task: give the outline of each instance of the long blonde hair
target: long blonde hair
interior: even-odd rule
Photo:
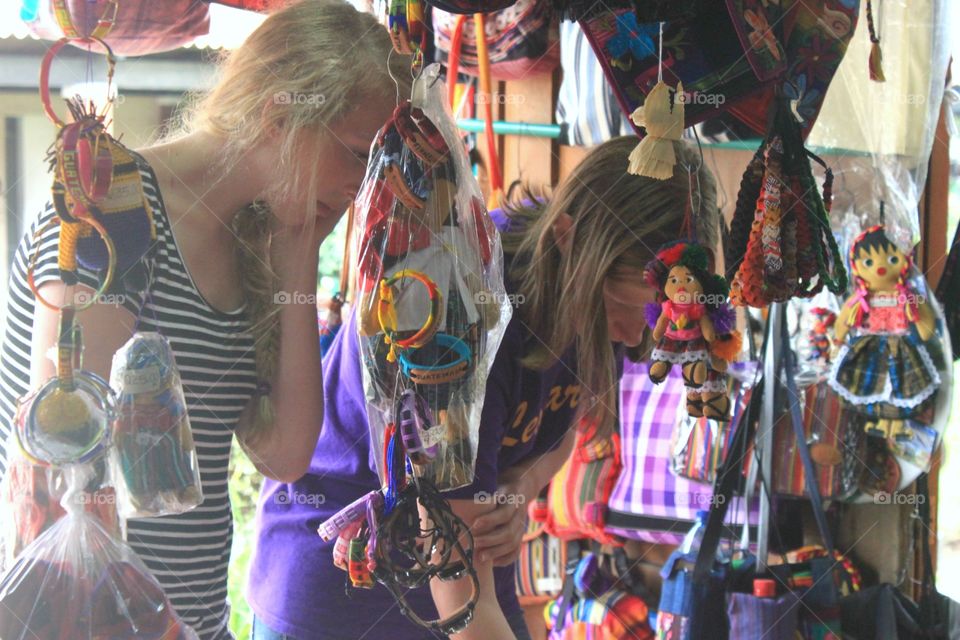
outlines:
[[[317,137],[366,101],[395,101],[397,94],[409,95],[409,58],[393,53],[388,32],[372,15],[360,12],[343,0],[299,0],[271,14],[240,46],[221,60],[219,82],[209,91],[196,97],[183,116],[182,134],[200,131],[214,134],[226,140],[221,157],[225,170],[278,130],[281,136],[279,166],[290,179],[273,186],[264,199],[293,193],[306,195],[307,209],[316,208],[317,182],[314,166],[301,167]],[[234,231],[238,239],[238,264],[248,317],[256,344],[256,367],[259,380],[256,412],[245,437],[260,435],[273,424],[268,385],[275,373],[280,340],[279,308],[273,301],[279,282],[270,264],[271,213],[263,203],[251,203],[234,217]],[[305,218],[310,224],[316,212],[308,210]]]
[[[719,235],[719,211],[716,204],[716,185],[713,177],[703,165],[697,148],[681,142],[675,144],[678,160],[673,178],[663,181],[627,174],[628,156],[636,145],[635,137],[621,137],[605,142],[592,150],[541,207],[514,207],[509,212],[519,223],[517,232],[503,235],[504,251],[519,256],[515,276],[525,300],[519,311],[532,333],[540,338],[523,360],[523,365],[540,370],[550,367],[572,346],[576,345],[577,374],[582,384],[576,420],[598,425],[597,437],[615,431],[618,400],[615,357],[608,333],[605,313],[594,312],[603,308],[603,282],[606,277],[616,278],[628,272],[640,274],[660,245],[679,238],[688,209],[698,241],[714,249]],[[571,250],[567,256],[561,253],[554,234],[554,224],[562,213],[569,214],[573,221]]]

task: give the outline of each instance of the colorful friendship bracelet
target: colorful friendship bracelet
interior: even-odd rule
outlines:
[[[441,311],[442,296],[436,284],[424,273],[410,269],[403,269],[381,281],[377,305],[377,317],[384,334],[384,342],[391,347],[387,357],[388,362],[396,362],[398,351],[422,347],[430,341],[436,333]],[[395,305],[396,291],[393,285],[405,278],[412,278],[423,284],[427,291],[431,306],[427,317],[420,329],[408,338],[398,338],[398,332]]]

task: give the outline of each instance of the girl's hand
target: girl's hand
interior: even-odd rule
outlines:
[[[270,253],[271,263],[280,281],[281,288],[302,285],[311,293],[315,291],[319,247],[331,230],[316,224],[310,228],[302,227],[276,226],[272,231],[270,241]]]
[[[472,531],[474,538],[474,546],[482,561],[491,560],[495,566],[505,566],[515,562],[519,554],[523,537],[526,530],[527,505],[538,496],[539,490],[533,486],[533,482],[525,475],[509,470],[501,474],[496,493],[493,499],[497,500],[494,510],[481,516],[474,521]]]

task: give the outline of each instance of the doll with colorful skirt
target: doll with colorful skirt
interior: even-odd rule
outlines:
[[[725,373],[729,362],[735,360],[742,343],[741,335],[733,329],[735,317],[728,301],[728,286],[724,277],[708,272],[709,259],[706,249],[695,242],[680,240],[662,247],[644,270],[645,282],[658,291],[658,302],[647,305],[647,319],[656,345],[652,352],[649,373],[651,379],[656,385],[664,381],[674,365],[680,365],[687,390],[687,411],[692,416],[728,420],[730,406]]]
[[[891,241],[881,224],[863,231],[852,243],[850,254],[851,271],[856,285],[855,293],[846,300],[835,324],[835,340],[841,346],[827,381],[844,401],[872,418],[866,425],[867,432],[904,440],[912,435],[904,421],[923,412],[938,390],[942,380],[929,348],[935,333],[935,315],[925,296],[909,283],[913,265],[912,259]]]

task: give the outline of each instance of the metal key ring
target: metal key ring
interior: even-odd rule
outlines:
[[[106,273],[100,286],[86,303],[78,305],[67,304],[61,307],[46,300],[40,293],[35,281],[34,274],[41,247],[39,240],[54,224],[65,224],[58,217],[54,217],[38,230],[34,236],[35,248],[29,263],[27,277],[28,284],[36,299],[47,308],[59,312],[62,308],[71,307],[77,312],[85,310],[96,304],[97,300],[101,299],[112,283],[116,269],[116,250],[112,240],[104,227],[94,217],[84,218],[80,223],[88,224],[100,234],[108,253],[108,264]]]

